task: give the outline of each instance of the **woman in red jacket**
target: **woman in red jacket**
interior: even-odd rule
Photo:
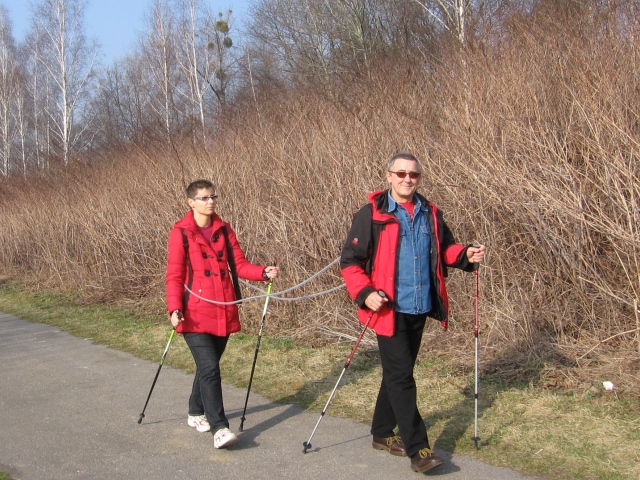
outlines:
[[[182,333],[192,353],[197,367],[189,403],[188,424],[201,432],[211,431],[214,436],[214,448],[224,448],[236,443],[237,437],[229,429],[229,424],[224,411],[219,363],[225,349],[230,334],[241,330],[237,304],[227,304],[239,299],[238,277],[255,281],[274,279],[278,274],[278,267],[254,265],[247,260],[230,225],[222,220],[215,212],[216,195],[213,183],[206,180],[196,180],[186,188],[187,202],[190,208],[184,217],[175,224],[169,235],[166,280],[166,296],[172,324],[178,333]]]

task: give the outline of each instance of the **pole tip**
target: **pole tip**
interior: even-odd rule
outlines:
[[[304,448],[303,449],[303,453],[306,454],[308,449],[311,448],[311,444],[310,443],[305,441],[303,444]]]

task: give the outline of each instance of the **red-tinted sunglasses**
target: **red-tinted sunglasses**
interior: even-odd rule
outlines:
[[[422,175],[420,174],[422,173],[413,171],[409,172],[399,171],[395,172],[393,171],[389,171],[389,172],[394,174],[400,179],[404,179],[408,174],[411,179],[417,179]]]

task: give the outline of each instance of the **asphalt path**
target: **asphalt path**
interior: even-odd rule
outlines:
[[[193,377],[165,365],[161,371],[141,425],[138,419],[159,365],[73,336],[54,327],[25,321],[0,312],[0,470],[9,473],[16,480],[103,479],[283,479],[369,479],[416,479],[425,476],[456,480],[519,480],[527,478],[512,470],[486,465],[472,457],[437,451],[446,464],[423,475],[411,471],[408,459],[372,449],[368,425],[325,415],[312,440],[312,446],[305,455],[303,448],[320,415],[291,405],[273,404],[252,391],[242,434],[238,432],[246,390],[223,385],[225,404],[231,428],[239,437],[238,443],[228,449],[214,450],[212,434],[198,432],[186,424],[188,395]]]

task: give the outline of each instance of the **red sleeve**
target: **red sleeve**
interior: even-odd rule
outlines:
[[[368,203],[357,212],[354,218],[341,253],[341,274],[344,279],[347,290],[350,296],[360,307],[364,307],[364,301],[369,294],[376,290],[371,279],[365,269],[367,264],[370,260],[372,254],[371,233],[372,225],[371,221],[372,215],[372,207]]]
[[[445,250],[444,255],[445,264],[448,266],[456,266],[463,262],[461,256],[466,250],[466,246],[461,244],[452,244]]]
[[[181,229],[175,228],[169,233],[168,248],[168,254],[166,276],[166,300],[168,311],[171,312],[177,309],[183,310],[184,287],[186,270],[186,254],[183,242]]]

